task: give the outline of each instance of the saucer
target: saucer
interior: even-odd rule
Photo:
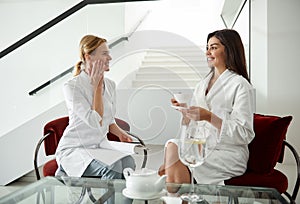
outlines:
[[[171,107],[177,110],[182,110],[189,109],[187,107],[177,106],[175,106],[171,105]]]
[[[125,187],[122,192],[124,196],[125,196],[132,199],[144,200],[148,200],[157,199],[163,196],[164,194],[165,196],[166,190],[163,189],[163,190],[155,195],[151,196],[144,196],[140,194],[136,194],[131,192],[127,189]]]

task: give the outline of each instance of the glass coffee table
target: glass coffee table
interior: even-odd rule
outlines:
[[[154,197],[146,199],[142,197],[133,197],[129,195],[130,198],[126,197],[126,185],[125,180],[101,180],[97,178],[83,178],[61,177],[46,177],[40,180],[1,198],[0,199],[0,204],[11,204],[16,203],[23,204],[44,203],[48,204],[69,203],[92,203],[125,204],[130,203],[134,204],[145,203],[153,204],[182,203],[180,199],[180,194],[190,191],[190,184],[185,184],[181,185],[168,183],[166,187],[170,193],[165,190]],[[257,204],[271,203],[274,204],[280,203],[287,204],[287,200],[283,197],[274,189],[268,188],[250,187],[205,185],[195,185],[195,192],[203,196],[206,202],[201,202],[203,203],[224,204],[233,203],[248,204],[246,203]]]

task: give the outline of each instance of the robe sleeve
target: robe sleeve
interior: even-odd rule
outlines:
[[[80,84],[77,85],[78,81],[77,83],[76,79],[65,84],[63,88],[66,104],[69,112],[76,114],[80,119],[90,127],[93,128],[97,129],[101,129],[100,122],[102,118],[101,117],[96,111],[92,109],[91,105],[83,88]]]
[[[249,85],[242,83],[234,88],[233,93],[232,107],[232,111],[224,114],[221,131],[220,132],[220,139],[222,143],[232,144],[239,145],[247,145],[251,142],[255,135],[253,130],[254,104],[254,90],[251,85]]]

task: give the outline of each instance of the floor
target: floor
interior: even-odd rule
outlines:
[[[32,183],[36,181],[36,178],[34,173],[32,172],[29,173],[20,178],[5,186],[0,186],[0,197],[4,196],[19,189]]]

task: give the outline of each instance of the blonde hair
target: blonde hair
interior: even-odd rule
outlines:
[[[90,54],[103,43],[108,41],[106,39],[102,38],[92,35],[86,35],[81,39],[79,49],[80,47],[80,57],[81,61],[78,62],[75,66],[74,76],[77,76],[81,71],[81,67],[84,62],[85,64],[85,54]]]

